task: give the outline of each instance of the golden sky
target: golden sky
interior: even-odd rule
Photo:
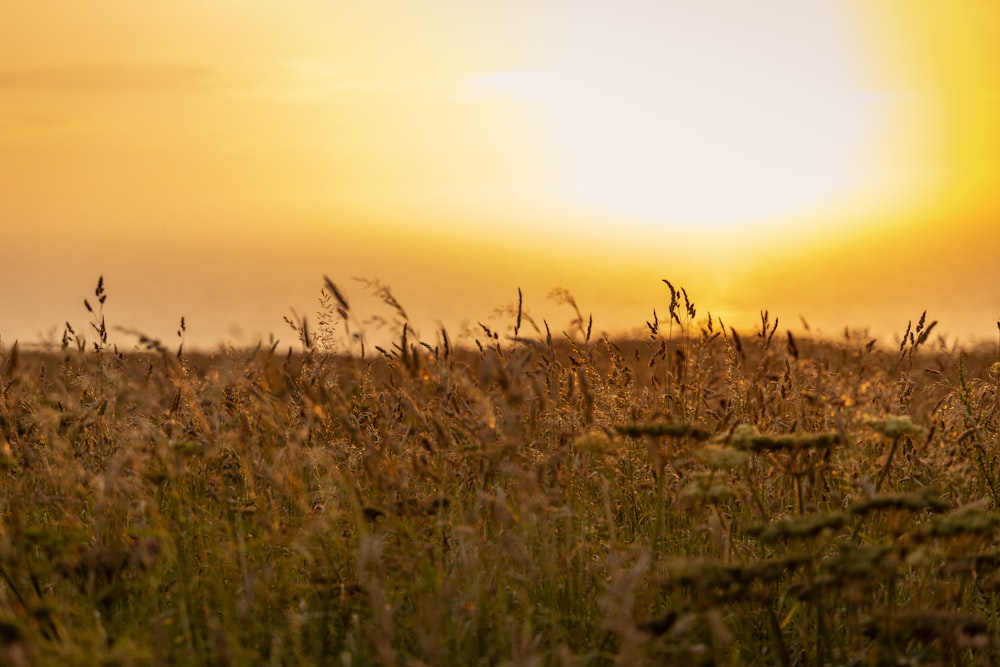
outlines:
[[[365,314],[381,313],[354,276],[387,283],[430,343],[438,321],[453,333],[490,318],[523,288],[527,309],[559,330],[567,327],[570,311],[547,297],[555,286],[569,289],[600,332],[632,331],[670,301],[662,277],[685,286],[701,310],[746,327],[764,307],[794,327],[802,317],[824,334],[868,326],[887,342],[926,308],[941,330],[966,341],[995,338],[1000,301],[1000,4],[985,1],[638,1],[541,0],[537,2],[301,0],[176,0],[169,2],[35,0],[4,7],[0,32],[0,341],[57,339],[65,320],[80,328],[88,319],[81,302],[105,276],[107,322],[171,340],[181,315],[188,321],[188,344],[251,343],[268,333],[294,340],[281,318],[292,310],[314,316],[324,273],[332,277]],[[118,332],[124,348],[135,339]]]

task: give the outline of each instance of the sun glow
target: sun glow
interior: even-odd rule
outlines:
[[[106,275],[113,319],[159,337],[172,336],[179,315],[188,316],[188,345],[212,345],[229,337],[230,325],[263,334],[284,332],[287,307],[310,312],[321,275],[373,277],[393,286],[424,334],[481,320],[521,287],[527,304],[545,304],[549,289],[564,285],[610,333],[645,323],[651,306],[662,308],[664,276],[684,286],[731,327],[755,326],[761,307],[780,314],[783,328],[801,314],[819,331],[836,334],[845,324],[871,326],[891,336],[924,308],[948,331],[996,334],[1000,233],[1000,3],[838,0],[708,0],[506,3],[455,0],[298,3],[295,13],[276,0],[178,0],[168,3],[34,1],[7,4],[0,51],[0,246],[11,250],[0,263],[0,281],[19,287],[0,292],[0,342],[58,339],[64,318],[82,315],[76,287]]]
[[[677,4],[664,8],[645,8],[625,20],[611,7],[573,5],[573,26],[557,35],[550,64],[535,71],[504,71],[478,79],[480,83],[536,102],[562,162],[561,196],[585,210],[645,221],[726,226],[747,224],[809,210],[846,194],[859,178],[857,165],[870,122],[871,98],[856,80],[834,8],[816,3],[785,3],[779,11],[765,12],[757,6],[728,6],[724,14],[703,3]]]

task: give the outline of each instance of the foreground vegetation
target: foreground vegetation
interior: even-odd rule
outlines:
[[[763,312],[759,331],[741,333],[697,312],[686,292],[667,284],[663,320],[653,315],[644,341],[598,339],[568,293],[557,294],[573,314],[566,330],[532,321],[520,303],[460,348],[440,331],[432,344],[412,339],[404,311],[386,287],[375,286],[396,322],[394,346],[364,348],[360,321],[339,289],[327,280],[315,333],[305,320],[288,320],[299,340],[293,352],[270,346],[198,356],[141,336],[138,350],[122,354],[108,338],[102,282],[90,303],[89,340],[68,325],[62,349],[41,353],[0,346],[0,662],[12,665],[238,665],[671,664],[878,665],[997,664],[1000,506],[998,350],[948,348],[921,316],[891,348],[851,333],[835,343],[793,337]],[[332,332],[350,336],[336,349]]]

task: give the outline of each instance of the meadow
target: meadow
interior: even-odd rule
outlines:
[[[288,319],[293,342],[194,354],[183,349],[184,321],[171,343],[119,331],[106,318],[103,280],[87,299],[84,326],[67,325],[61,345],[42,351],[0,345],[0,663],[10,665],[688,665],[990,665],[1000,663],[1000,467],[1000,358],[995,344],[961,349],[937,335],[935,324],[919,312],[894,341],[878,341],[848,329],[838,341],[793,334],[765,311],[756,330],[736,330],[696,307],[685,290],[664,281],[664,300],[634,341],[603,338],[569,292],[557,291],[567,322],[534,321],[520,300],[462,341],[442,330],[417,340],[389,287],[370,284],[386,309],[380,320],[395,343],[369,346],[362,332],[376,325],[327,279],[314,317]]]

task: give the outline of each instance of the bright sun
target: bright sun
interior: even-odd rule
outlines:
[[[536,102],[562,162],[561,195],[585,209],[639,221],[716,227],[744,225],[802,212],[846,193],[857,179],[859,154],[869,123],[870,97],[861,88],[852,69],[843,19],[832,7],[817,3],[784,2],[769,11],[756,4],[726,3],[724,12],[714,3],[633,3],[631,15],[598,3],[574,3],[554,37],[556,45],[550,64],[540,70],[496,73],[481,82]]]

